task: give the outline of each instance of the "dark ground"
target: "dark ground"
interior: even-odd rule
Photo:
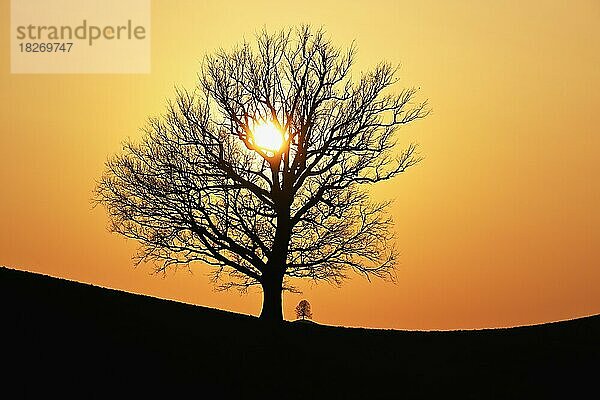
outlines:
[[[421,332],[330,327],[316,324],[285,323],[281,328],[266,327],[253,317],[117,291],[0,267],[2,365],[0,398],[125,398],[236,398],[416,398],[599,398],[600,358],[600,315],[568,321],[527,327],[475,331]]]

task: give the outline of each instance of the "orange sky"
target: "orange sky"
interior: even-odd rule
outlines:
[[[118,151],[125,137],[138,137],[147,116],[161,113],[176,84],[192,88],[201,56],[222,46],[227,49],[263,26],[279,28],[304,22],[325,26],[335,43],[345,45],[355,38],[359,49],[355,71],[365,70],[383,58],[402,65],[400,86],[421,86],[421,96],[429,98],[434,114],[404,129],[402,143],[417,141],[426,160],[396,180],[372,188],[377,199],[396,198],[393,212],[402,256],[396,285],[377,282],[371,284],[357,277],[338,289],[325,284],[304,287],[304,295],[284,295],[285,318],[292,318],[295,305],[303,298],[310,300],[316,321],[329,324],[408,329],[445,329],[508,326],[571,318],[600,312],[600,95],[600,4],[596,1],[485,2],[331,1],[152,1],[152,74],[140,75],[11,75],[9,55],[9,0],[0,1],[0,77],[0,264],[115,288],[256,315],[260,310],[260,292],[241,297],[237,292],[213,293],[201,265],[162,277],[150,275],[150,266],[133,267],[131,259],[137,244],[108,233],[106,211],[90,207],[91,192],[108,156]]]

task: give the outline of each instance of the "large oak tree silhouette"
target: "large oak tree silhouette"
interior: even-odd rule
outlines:
[[[381,62],[371,71],[353,80],[350,73],[355,53],[354,45],[344,50],[334,47],[323,31],[304,26],[294,30],[258,34],[254,44],[245,42],[231,51],[221,50],[203,60],[197,89],[192,92],[180,89],[163,117],[150,118],[140,142],[127,142],[121,153],[110,158],[95,191],[94,200],[105,206],[110,217],[112,230],[142,243],[136,261],[153,261],[163,271],[170,266],[200,262],[211,267],[216,288],[261,286],[263,293],[262,319],[273,321],[282,320],[282,289],[292,289],[289,278],[307,278],[339,284],[353,270],[367,277],[392,278],[397,255],[392,242],[392,222],[385,210],[388,203],[371,202],[362,186],[391,179],[419,161],[413,144],[402,150],[395,149],[395,133],[400,126],[427,115],[426,103],[412,103],[416,89],[405,89],[393,95],[386,90],[396,82],[396,68]]]

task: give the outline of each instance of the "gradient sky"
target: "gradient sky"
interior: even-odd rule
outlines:
[[[600,312],[600,6],[598,1],[338,1],[152,1],[152,73],[147,75],[10,75],[9,50],[10,1],[2,0],[0,4],[0,121],[0,264],[99,285],[257,315],[262,297],[258,289],[248,295],[213,292],[201,265],[160,276],[152,275],[150,266],[133,267],[131,259],[137,245],[107,231],[107,217],[103,208],[91,209],[90,194],[108,156],[120,150],[120,143],[127,137],[137,138],[147,117],[162,112],[176,85],[192,88],[201,57],[221,47],[229,48],[262,27],[274,29],[302,23],[324,26],[337,45],[347,45],[355,38],[359,49],[355,71],[366,70],[382,59],[402,64],[399,87],[419,86],[421,99],[428,98],[434,114],[401,130],[401,143],[419,142],[425,161],[391,182],[372,187],[376,199],[395,199],[393,214],[402,255],[397,284],[369,283],[357,276],[339,289],[326,284],[304,285],[304,294],[284,296],[284,314],[289,320],[299,299],[309,299],[316,321],[329,324],[406,329],[444,329],[510,326],[571,318]]]

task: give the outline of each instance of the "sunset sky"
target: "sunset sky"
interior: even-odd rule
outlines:
[[[358,276],[338,288],[325,284],[303,284],[304,294],[284,295],[285,319],[294,319],[294,307],[304,297],[311,303],[315,321],[326,324],[403,329],[446,329],[512,326],[571,318],[600,313],[600,3],[596,1],[338,1],[316,0],[292,1],[152,1],[151,74],[11,75],[9,50],[10,0],[0,0],[0,80],[0,265],[166,298],[255,315],[260,312],[261,295],[258,288],[243,297],[236,292],[213,292],[203,265],[154,276],[150,265],[134,267],[131,258],[138,245],[108,231],[108,217],[103,207],[92,209],[90,199],[107,157],[119,151],[125,138],[137,138],[148,116],[162,114],[177,85],[193,89],[201,58],[221,47],[230,48],[263,27],[275,29],[306,23],[324,27],[335,44],[346,47],[355,39],[358,49],[354,72],[366,71],[381,60],[402,64],[398,88],[420,86],[418,99],[428,99],[434,113],[398,131],[401,144],[418,143],[425,161],[392,181],[371,187],[374,199],[394,199],[393,214],[401,257],[396,283],[368,282]]]

